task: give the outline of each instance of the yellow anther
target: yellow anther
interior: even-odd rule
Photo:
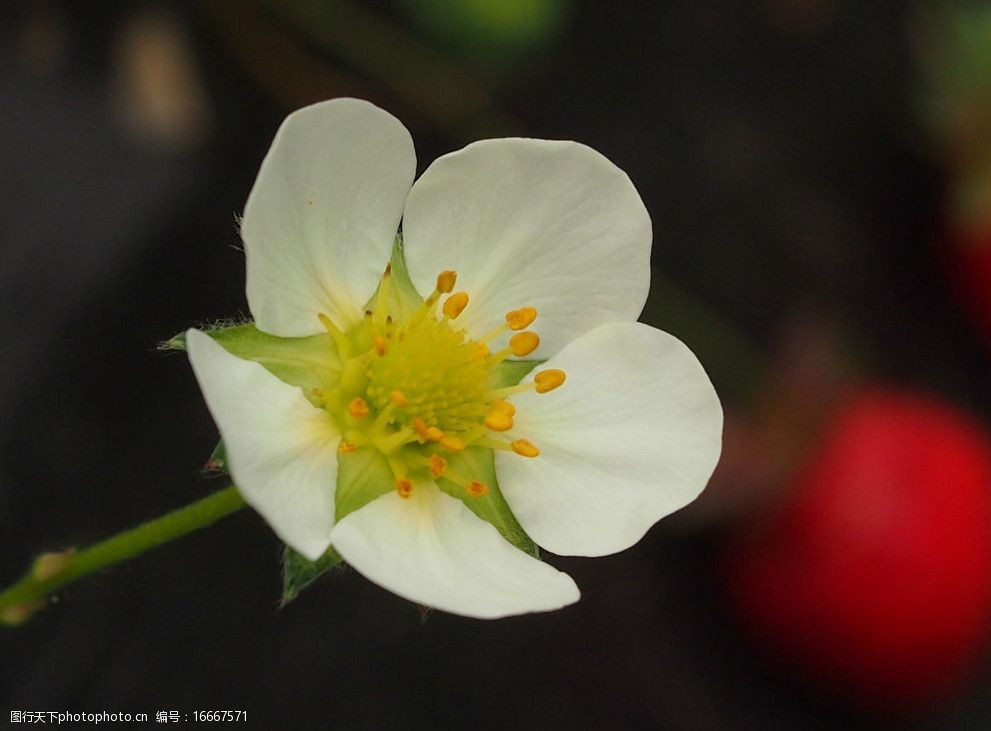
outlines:
[[[397,406],[401,408],[407,405],[407,399],[403,392],[399,390],[393,390],[390,394],[390,400]]]
[[[460,452],[465,449],[465,442],[461,439],[455,436],[445,435],[439,441],[440,445],[451,452]]]
[[[412,423],[412,427],[421,439],[427,439],[428,429],[427,425],[422,418],[415,418]]]
[[[362,397],[354,397],[348,405],[347,410],[350,415],[355,418],[363,418],[368,416],[369,412],[369,408],[367,403]]]
[[[537,314],[537,310],[532,307],[526,307],[508,312],[505,317],[508,325],[512,330],[523,330],[535,321]]]
[[[342,440],[339,445],[338,450],[341,453],[345,454],[353,452],[357,450],[357,446],[354,444],[346,440]]]
[[[429,470],[434,477],[438,477],[443,474],[447,466],[447,461],[439,455],[434,454],[428,459],[428,466]]]
[[[489,429],[495,431],[506,431],[514,426],[512,416],[502,411],[496,410],[492,410],[486,417],[483,424]]]
[[[373,346],[376,353],[380,356],[384,356],[388,350],[388,341],[386,338],[379,335],[373,335]]]
[[[410,497],[413,491],[413,483],[406,477],[397,477],[395,481],[397,493],[398,493],[400,497],[406,499]]]
[[[474,341],[472,344],[472,351],[470,357],[471,361],[479,361],[484,359],[489,356],[491,352],[489,348],[485,343]]]
[[[541,451],[531,442],[525,439],[518,439],[511,442],[511,447],[514,452],[525,457],[538,457]]]
[[[462,291],[452,294],[444,303],[442,307],[442,311],[445,316],[451,319],[456,319],[464,310],[467,306],[469,301],[468,293]]]
[[[437,278],[436,288],[439,293],[448,293],[452,292],[456,281],[457,275],[455,271],[448,270],[440,273]]]
[[[539,337],[535,332],[529,331],[525,331],[516,334],[511,337],[509,341],[509,346],[513,354],[518,357],[526,356],[533,352],[539,345],[540,341]]]
[[[473,497],[480,497],[484,496],[488,493],[489,489],[486,484],[476,480],[474,480],[467,485],[466,490],[469,495]]]
[[[516,414],[516,408],[509,401],[501,399],[495,399],[490,405],[492,410],[504,413],[511,417]]]
[[[425,431],[425,438],[429,441],[442,442],[445,437],[444,432],[436,426],[430,426]]]
[[[549,369],[535,373],[534,379],[535,389],[537,393],[546,393],[558,387],[564,383],[566,378],[564,371],[557,369]]]

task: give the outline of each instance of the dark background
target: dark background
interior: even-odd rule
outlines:
[[[730,409],[747,405],[758,365],[799,321],[841,329],[857,358],[885,377],[937,391],[981,411],[991,405],[987,357],[950,291],[934,245],[944,182],[917,115],[920,71],[911,43],[920,8],[909,4],[803,0],[608,3],[560,1],[536,40],[465,44],[426,29],[403,3],[329,3],[327,28],[292,15],[314,3],[170,2],[14,3],[0,11],[0,522],[0,583],[13,582],[39,551],[87,543],[191,501],[224,483],[199,475],[217,436],[184,356],[158,353],[155,344],[190,325],[246,312],[235,222],[275,128],[292,108],[329,96],[361,95],[395,113],[413,132],[421,171],[436,157],[478,137],[512,135],[582,140],[630,173],[653,217],[655,286],[643,320],[676,333],[698,352]],[[577,580],[582,602],[558,612],[486,622],[435,613],[422,622],[418,609],[350,572],[324,580],[280,612],[279,542],[257,515],[245,510],[216,526],[61,590],[56,603],[22,627],[0,633],[0,709],[139,712],[243,709],[257,728],[833,729],[886,727],[976,729],[991,725],[991,676],[985,674],[927,712],[870,711],[779,666],[746,637],[724,598],[720,558],[727,521],[703,515],[664,521],[633,549],[602,559],[550,559]]]

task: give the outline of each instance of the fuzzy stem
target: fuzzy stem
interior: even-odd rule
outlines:
[[[190,504],[113,536],[82,550],[43,554],[36,559],[27,574],[19,581],[0,593],[0,622],[7,625],[20,624],[43,606],[43,600],[56,589],[105,567],[127,560],[198,529],[206,527],[245,506],[245,502],[233,485]]]

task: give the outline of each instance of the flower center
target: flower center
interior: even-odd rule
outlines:
[[[396,418],[411,423],[417,419],[446,431],[455,432],[469,428],[485,415],[490,378],[490,367],[464,332],[434,318],[419,318],[389,336],[385,355],[372,361],[368,373],[367,398],[377,411],[385,410],[397,394],[402,394]]]
[[[399,322],[388,312],[391,269],[387,267],[372,306],[361,323],[344,334],[322,313],[320,320],[336,341],[345,363],[338,386],[331,392],[315,389],[310,397],[332,415],[343,435],[339,450],[346,453],[365,446],[379,450],[388,460],[399,496],[408,497],[413,493],[414,478],[436,479],[442,476],[463,488],[466,497],[481,497],[488,493],[488,486],[471,475],[460,475],[449,464],[449,457],[472,445],[511,451],[527,459],[539,456],[539,449],[527,439],[507,440],[499,434],[512,429],[516,409],[508,399],[515,393],[533,389],[542,394],[564,383],[564,372],[552,368],[537,373],[531,383],[501,388],[492,387],[496,366],[511,355],[523,358],[539,346],[539,335],[527,329],[535,320],[538,312],[530,306],[508,312],[505,324],[474,341],[456,322],[470,301],[467,292],[452,292],[457,275],[449,270],[438,275],[436,288],[417,310]],[[512,331],[505,346],[492,353],[489,345]]]

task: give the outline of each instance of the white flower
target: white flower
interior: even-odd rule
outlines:
[[[231,473],[242,494],[286,543],[313,560],[332,545],[360,574],[407,599],[450,612],[484,618],[560,608],[580,598],[573,579],[517,547],[527,545],[527,535],[553,553],[597,557],[635,544],[656,521],[689,503],[703,489],[720,454],[722,414],[716,394],[696,357],[676,338],[637,322],[648,292],[651,227],[647,212],[628,177],[599,153],[576,142],[517,139],[484,140],[436,160],[413,186],[415,158],[411,136],[397,119],[365,101],[338,99],[303,108],[288,117],[278,132],[246,205],[242,227],[247,261],[247,297],[263,347],[240,345],[190,329],[186,342],[194,370],[225,442]],[[547,360],[516,382],[533,364],[512,361],[530,355]],[[403,246],[392,252],[401,220]]]

